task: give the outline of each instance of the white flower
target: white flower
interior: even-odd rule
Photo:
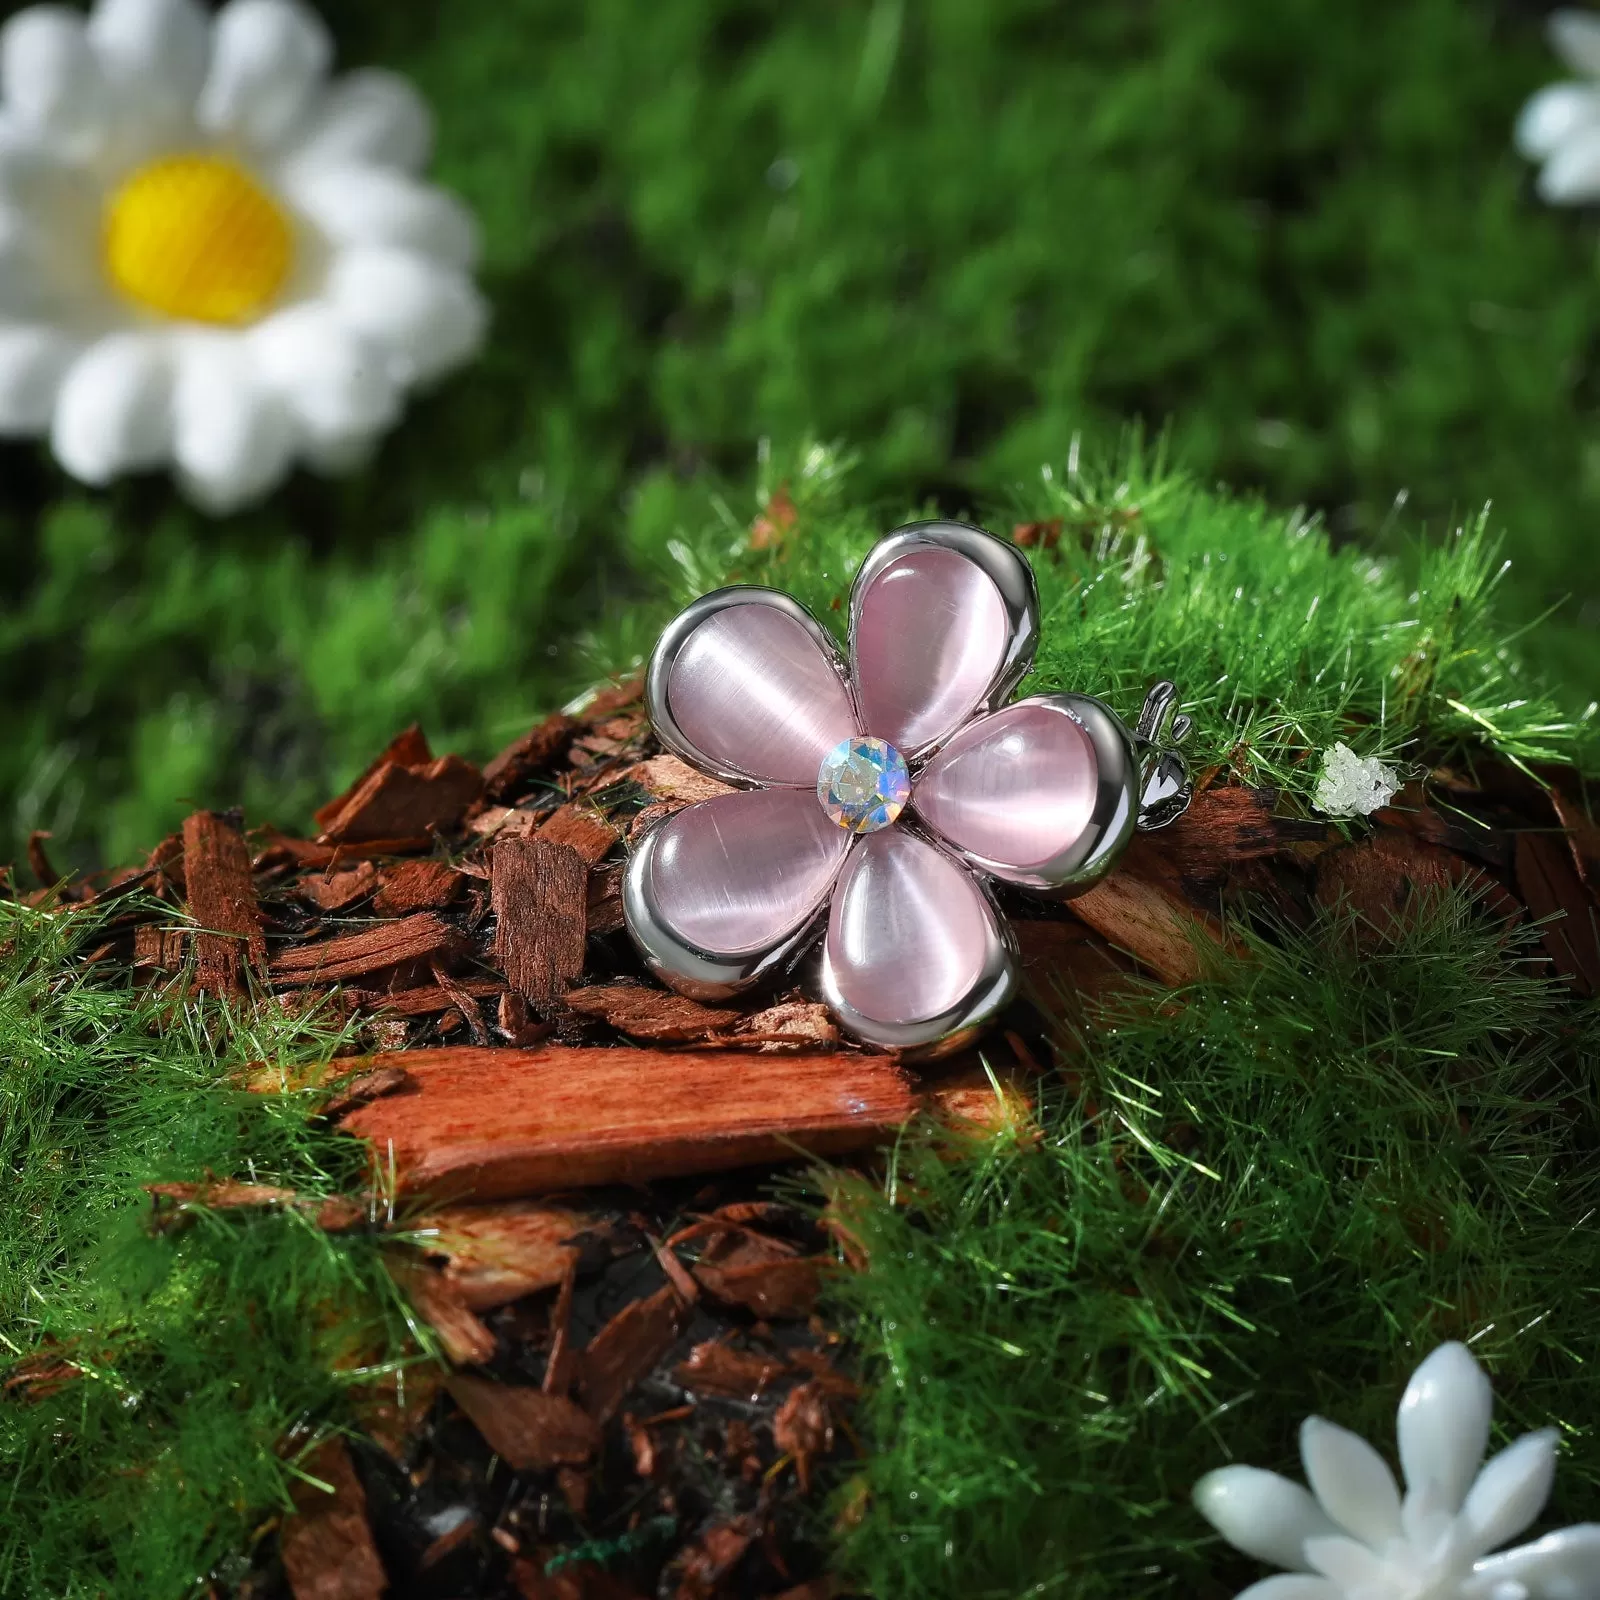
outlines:
[[[1312,1492],[1274,1473],[1246,1467],[1227,1467],[1203,1477],[1193,1493],[1197,1507],[1228,1541],[1252,1556],[1292,1570],[1250,1586],[1236,1600],[1600,1600],[1600,1523],[1573,1526],[1497,1556],[1486,1553],[1524,1530],[1541,1511],[1552,1485],[1557,1450],[1554,1428],[1527,1434],[1483,1465],[1492,1408],[1491,1385],[1464,1345],[1450,1342],[1437,1348],[1414,1373],[1400,1404],[1397,1427],[1400,1459],[1407,1487],[1404,1501],[1384,1459],[1360,1437],[1318,1417],[1308,1418],[1301,1430],[1301,1456]]]
[[[1589,81],[1552,84],[1534,95],[1521,111],[1515,129],[1516,148],[1528,159],[1544,163],[1536,185],[1542,198],[1554,204],[1580,204],[1600,200],[1600,16],[1576,10],[1560,10],[1551,15],[1547,27],[1551,45],[1568,66]]]
[[[1376,758],[1361,758],[1341,742],[1337,742],[1324,756],[1324,768],[1313,797],[1313,805],[1325,814],[1337,817],[1364,816],[1387,805],[1400,787],[1398,772]]]
[[[21,10],[0,29],[0,434],[48,434],[61,465],[90,485],[171,461],[192,498],[223,512],[263,495],[299,459],[326,471],[358,463],[399,416],[404,391],[467,359],[482,339],[486,308],[470,277],[477,231],[465,207],[415,176],[430,148],[430,115],[414,89],[394,74],[367,69],[330,82],[331,39],[320,19],[296,0],[229,0],[212,20],[197,0],[98,0],[87,18],[54,3]]]

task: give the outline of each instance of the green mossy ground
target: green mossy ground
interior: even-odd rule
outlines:
[[[159,477],[95,496],[72,488],[32,445],[6,446],[0,524],[0,814],[12,839],[50,827],[62,860],[129,860],[194,803],[233,804],[292,823],[414,716],[444,745],[481,757],[589,676],[577,639],[599,607],[637,592],[619,538],[662,476],[746,474],[760,438],[848,437],[864,451],[857,491],[867,503],[995,507],[1078,434],[1101,453],[1138,417],[1198,475],[1324,510],[1338,538],[1442,533],[1492,499],[1515,562],[1505,602],[1524,618],[1571,592],[1578,599],[1530,642],[1583,704],[1599,684],[1583,627],[1600,484],[1594,342],[1600,319],[1592,221],[1541,208],[1508,138],[1523,96],[1558,73],[1532,9],[1480,0],[1365,0],[1332,9],[1313,0],[1095,1],[876,0],[856,7],[781,6],[774,1],[460,0],[449,6],[328,0],[343,63],[385,62],[415,76],[439,113],[438,171],[481,215],[496,328],[486,358],[415,409],[366,475],[332,486],[300,478],[258,512],[215,523],[183,509]]]
[[[1102,1016],[1061,995],[1056,1039],[1069,1082],[1045,1108],[1043,1142],[995,1146],[954,1163],[919,1134],[903,1144],[887,1191],[835,1177],[873,1267],[838,1286],[837,1310],[858,1335],[873,1385],[863,1411],[865,1517],[842,1541],[840,1563],[877,1598],[1226,1596],[1253,1574],[1209,1539],[1186,1497],[1198,1473],[1229,1458],[1288,1466],[1298,1418],[1316,1408],[1383,1441],[1404,1374],[1437,1338],[1469,1336],[1502,1384],[1506,1428],[1560,1422],[1567,1434],[1556,1511],[1591,1517],[1600,1480],[1600,1386],[1583,1356],[1600,1292],[1600,1236],[1582,1224],[1599,1201],[1596,1015],[1542,980],[1497,925],[1452,896],[1376,955],[1336,916],[1300,934],[1241,929],[1251,946],[1180,996],[1132,993]],[[151,1237],[143,1183],[230,1175],[322,1195],[362,1183],[355,1147],[311,1122],[309,1099],[251,1097],[229,1075],[244,1060],[322,1060],[337,1039],[305,1020],[224,1024],[127,989],[125,974],[81,964],[94,923],[0,903],[0,1161],[0,1341],[23,1356],[65,1340],[93,1372],[27,1404],[0,1404],[0,1596],[179,1596],[281,1505],[289,1467],[272,1449],[292,1423],[311,1429],[345,1421],[352,1361],[400,1355],[404,1330],[369,1243],[331,1240],[294,1214],[204,1217],[187,1230]],[[1092,688],[1131,713],[1149,676],[1169,669],[1187,686],[1197,756],[1305,802],[1333,737],[1398,760],[1571,759],[1593,735],[1540,698],[1489,604],[1499,558],[1478,531],[1386,564],[1295,517],[1197,488],[1131,453],[1116,470],[1040,473],[990,520],[1061,518],[1057,549],[1036,554],[1047,641],[1029,689]],[[783,584],[831,619],[880,523],[917,508],[869,505],[848,462],[815,447],[765,464],[769,481],[788,483],[796,520],[774,548],[749,546],[761,487],[715,492],[661,473],[640,489],[621,537],[641,588],[587,644],[595,660],[626,660],[685,597],[734,578]]]

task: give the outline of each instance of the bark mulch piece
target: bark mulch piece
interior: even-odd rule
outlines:
[[[662,1043],[684,1043],[705,1040],[743,1021],[744,1013],[736,1009],[710,1007],[661,989],[635,984],[597,985],[569,992],[565,1000],[570,1010],[606,1023],[631,1038]]]
[[[432,913],[420,912],[393,922],[378,922],[370,928],[325,940],[291,946],[271,962],[270,977],[280,986],[328,983],[369,976],[407,963],[448,954],[458,942],[457,931]]]
[[[561,1394],[548,1394],[535,1387],[497,1383],[482,1379],[459,1375],[446,1381],[445,1388],[485,1439],[510,1466],[520,1471],[547,1469],[562,1465],[582,1465],[592,1461],[601,1444],[600,1424],[584,1409]]]
[[[333,1439],[314,1452],[301,1467],[303,1475],[290,1487],[295,1513],[285,1519],[280,1539],[281,1560],[294,1600],[377,1600],[389,1590],[388,1581],[368,1524],[366,1495],[343,1439]],[[332,1495],[312,1480],[331,1485]]]
[[[910,1118],[917,1105],[908,1076],[889,1057],[853,1052],[793,1057],[754,1054],[734,1061],[725,1052],[550,1045],[530,1050],[433,1049],[369,1058],[372,1068],[402,1065],[410,1081],[405,1089],[352,1111],[343,1126],[367,1139],[395,1175],[400,1193],[483,1200],[618,1182],[635,1182],[793,1158],[796,1149],[828,1154],[871,1147]]]
[[[266,951],[249,858],[242,832],[232,820],[206,810],[187,817],[183,827],[184,872],[190,911],[198,926],[194,936],[197,987],[215,994],[236,996],[243,993],[245,961],[256,971],[265,964]]]
[[[443,862],[431,860],[418,860],[399,863],[382,871],[373,904],[373,912],[379,916],[396,917],[415,911],[440,909],[452,903],[465,888],[467,881],[465,874]]]
[[[543,839],[500,839],[493,848],[492,902],[497,921],[495,953],[511,986],[537,1007],[547,1007],[580,975],[584,967],[589,870],[582,856],[569,844]]]

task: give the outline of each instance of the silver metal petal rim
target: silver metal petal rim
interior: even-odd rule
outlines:
[[[956,552],[976,564],[994,584],[1005,609],[1008,630],[1007,651],[990,684],[971,713],[937,739],[900,752],[910,765],[920,762],[973,717],[1000,707],[1032,668],[1039,640],[1039,605],[1036,578],[1025,556],[1012,544],[974,525],[944,520],[931,520],[904,525],[879,539],[866,556],[853,582],[849,610],[849,634],[851,642],[851,684],[854,691],[854,650],[864,598],[873,581],[888,564],[918,547],[933,547]]]
[[[1097,791],[1088,824],[1072,843],[1045,862],[1019,867],[981,857],[939,834],[922,818],[923,826],[937,837],[941,846],[977,873],[1042,894],[1063,897],[1089,888],[1110,870],[1135,831],[1138,816],[1140,769],[1132,736],[1111,708],[1092,696],[1052,694],[1025,698],[998,709],[1008,711],[1020,706],[1040,706],[1067,716],[1082,728],[1094,748],[1097,765]],[[909,805],[914,811],[917,798],[914,787]]]
[[[690,944],[673,931],[658,909],[651,890],[653,856],[664,829],[674,818],[668,818],[648,832],[631,853],[623,873],[622,896],[625,925],[648,970],[666,986],[695,1000],[729,999],[763,981],[800,956],[818,936],[832,898],[834,888],[854,846],[853,840],[818,904],[790,934],[764,950],[734,954],[712,951]]]
[[[737,787],[779,787],[755,774],[720,763],[699,750],[682,730],[671,713],[668,690],[673,663],[692,635],[712,616],[733,606],[755,604],[771,607],[800,624],[815,641],[844,688],[854,721],[859,725],[854,694],[847,663],[835,639],[804,605],[779,591],[755,585],[736,585],[717,590],[690,603],[668,624],[653,650],[646,676],[644,696],[646,709],[660,744],[702,772]]]
[[[969,873],[986,911],[986,944],[980,972],[965,996],[943,1013],[908,1024],[887,1023],[861,1013],[844,998],[830,958],[825,930],[819,948],[813,987],[843,1028],[861,1042],[900,1052],[911,1060],[929,1060],[961,1049],[975,1040],[1011,1002],[1018,989],[1018,950],[1010,925],[996,906],[990,889],[942,840],[931,837],[923,828],[913,827],[906,829],[922,842],[948,856]],[[828,899],[831,906],[849,861],[847,857]]]

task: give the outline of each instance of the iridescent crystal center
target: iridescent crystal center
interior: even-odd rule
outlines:
[[[853,737],[840,742],[821,763],[817,783],[818,796],[826,815],[840,827],[857,834],[869,834],[889,826],[899,817],[910,795],[911,782],[904,758],[894,746],[879,738]]]

